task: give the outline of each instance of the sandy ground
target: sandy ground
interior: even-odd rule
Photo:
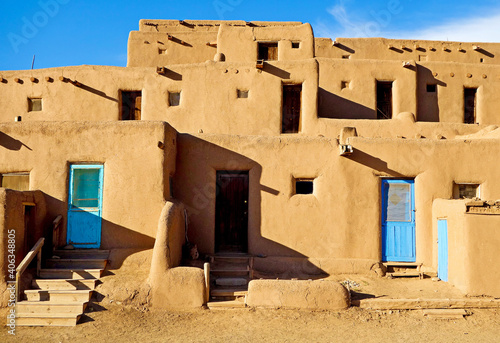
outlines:
[[[421,311],[375,311],[352,308],[342,312],[262,309],[240,309],[210,310],[202,309],[185,312],[143,311],[129,306],[119,305],[105,297],[100,303],[94,302],[77,327],[17,327],[15,338],[7,334],[7,328],[3,327],[0,336],[0,342],[114,342],[118,343],[141,342],[358,342],[500,342],[500,309],[490,310],[471,310],[469,315],[463,319],[447,320],[426,318]],[[450,284],[430,280],[406,279],[389,279],[355,275],[340,275],[331,277],[339,281],[350,280],[359,285],[354,291],[358,297],[420,298],[460,298],[464,296]],[[1,315],[5,318],[5,311],[0,311]]]

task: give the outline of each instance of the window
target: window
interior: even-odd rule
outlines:
[[[165,48],[158,48],[158,54],[165,54],[167,53],[167,49]]]
[[[376,88],[377,86],[377,102],[376,107],[377,115],[377,119],[392,119],[392,89],[393,81],[377,81]]]
[[[436,93],[437,89],[437,85],[435,84],[427,84],[427,92],[430,93]]]
[[[301,100],[302,84],[297,85],[283,85],[282,115],[282,133],[298,133],[300,129]]]
[[[342,59],[350,59],[350,55],[342,55]]]
[[[141,118],[142,91],[121,91],[120,120],[140,120]]]
[[[20,172],[18,173],[10,173],[0,174],[1,180],[1,187],[21,191],[25,191],[29,190],[29,172]]]
[[[249,91],[247,90],[242,90],[238,89],[237,92],[237,98],[248,98],[249,94]]]
[[[341,89],[349,88],[350,84],[350,82],[348,81],[341,81]]]
[[[292,49],[299,49],[300,47],[300,42],[292,42]]]
[[[299,179],[295,179],[295,190],[294,194],[302,194],[304,195],[309,194],[313,194],[314,186],[314,179],[300,178]]]
[[[476,121],[476,116],[477,88],[464,88],[464,123],[469,124],[474,124]]]
[[[168,94],[168,98],[169,106],[179,106],[180,104],[181,93],[179,92],[169,92]]]
[[[42,99],[40,98],[28,98],[28,112],[37,111],[42,111]]]
[[[456,199],[471,199],[476,197],[480,197],[480,186],[479,184],[471,183],[454,183],[453,194],[453,198]]]
[[[262,43],[258,43],[258,60],[278,60],[278,43],[276,42],[268,42],[264,43],[260,42]]]

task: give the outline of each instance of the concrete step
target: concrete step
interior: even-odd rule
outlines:
[[[64,313],[41,314],[33,313],[28,314],[16,314],[16,326],[75,326],[80,318],[82,314]]]
[[[426,317],[436,319],[462,319],[468,314],[466,310],[464,309],[426,309],[428,310],[423,310],[423,315]]]
[[[243,299],[236,299],[236,300],[216,301],[208,302],[206,306],[210,309],[217,309],[238,308],[243,308],[247,307]]]
[[[70,302],[87,302],[91,299],[92,291],[90,290],[25,290],[24,292],[28,301],[42,301],[61,302],[65,303]]]
[[[217,278],[215,281],[216,286],[231,287],[245,286],[248,284],[248,280],[244,278]]]
[[[63,303],[59,303],[43,301],[21,301],[16,304],[16,314],[25,314],[32,313],[45,314],[50,313],[65,313],[82,314],[85,310],[87,306],[87,302],[83,303],[79,302]]]
[[[46,279],[99,279],[102,273],[102,269],[40,269],[40,277]]]
[[[52,258],[46,260],[46,267],[52,269],[57,269],[55,268],[62,269],[105,269],[107,261],[106,259],[56,259]]]
[[[58,256],[62,259],[108,259],[110,251],[109,250],[91,249],[76,249],[74,250],[56,250],[52,255]]]
[[[381,310],[407,310],[430,309],[457,309],[480,308],[500,308],[500,299],[421,299],[392,299],[370,298],[357,300],[352,300],[351,305],[366,309]]]
[[[34,289],[49,290],[94,290],[96,286],[98,279],[33,279],[32,282],[32,286]]]

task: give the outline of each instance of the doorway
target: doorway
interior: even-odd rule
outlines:
[[[217,171],[216,180],[216,207],[215,230],[215,252],[219,253],[223,252],[246,253],[248,249],[248,205],[249,183],[249,175],[248,171]]]
[[[283,85],[282,114],[282,133],[298,133],[300,130],[301,101],[302,84],[296,85]]]
[[[377,113],[377,119],[391,119],[393,110],[392,101],[392,93],[393,81],[377,81],[377,101],[376,105]]]
[[[477,92],[477,88],[464,88],[464,123],[468,124],[472,124],[476,123],[476,114]]]
[[[142,95],[142,91],[121,91],[121,99],[120,116],[119,120],[141,120]]]

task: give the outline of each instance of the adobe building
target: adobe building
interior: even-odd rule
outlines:
[[[219,257],[237,257],[231,263],[248,264],[247,282],[254,272],[289,279],[312,279],[335,273],[384,273],[387,267],[438,276],[468,294],[500,297],[500,263],[496,257],[500,242],[500,185],[497,168],[500,149],[498,97],[500,90],[500,44],[356,38],[315,38],[311,25],[294,22],[140,20],[139,30],[129,33],[127,67],[77,66],[0,73],[0,109],[1,237],[2,291],[7,289],[8,230],[16,229],[15,256],[18,264],[41,237],[45,237],[41,269],[50,267],[53,250],[69,245],[77,249],[109,250],[108,267],[118,271],[128,263],[146,269],[144,280],[153,307],[197,307],[207,303],[207,282],[202,268],[180,266],[185,235],[213,265]],[[265,301],[249,294],[253,304]],[[8,302],[8,291],[4,291],[3,306]],[[51,222],[61,215],[56,229]],[[36,280],[23,289],[36,288]]]

